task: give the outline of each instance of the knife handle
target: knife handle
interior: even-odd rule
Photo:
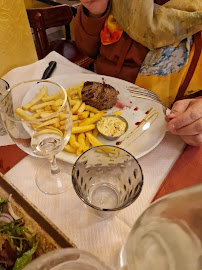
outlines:
[[[56,62],[55,61],[51,61],[50,63],[49,61],[49,65],[46,69],[43,74],[42,79],[46,79],[50,77],[52,73],[56,66]]]

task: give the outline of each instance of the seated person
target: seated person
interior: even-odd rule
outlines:
[[[201,95],[202,83],[200,76],[202,64],[202,42],[200,29],[202,31],[202,1],[198,0],[188,1],[190,0],[146,0],[142,1],[132,0],[122,1],[124,0],[81,0],[82,5],[79,7],[75,21],[75,40],[79,48],[91,58],[96,58],[96,73],[115,77],[126,80],[144,88],[154,91],[168,108],[174,103],[170,114],[166,118],[168,122],[166,127],[170,132],[180,135],[185,142],[191,145],[202,145],[202,99],[194,99],[192,97]],[[190,99],[181,99],[190,95]]]

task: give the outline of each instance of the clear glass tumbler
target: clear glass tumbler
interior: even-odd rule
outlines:
[[[120,270],[151,270],[155,269],[166,270],[198,270],[202,269],[202,183],[170,194],[163,197],[154,203],[148,208],[144,212],[135,223],[120,253]]]
[[[79,197],[86,205],[90,206],[90,209],[96,214],[105,217],[108,213],[117,211],[123,209],[133,203],[137,198],[141,192],[143,183],[143,175],[142,170],[138,162],[130,153],[125,150],[115,146],[107,146],[103,145],[97,147],[91,148],[82,154],[77,160],[73,167],[72,176],[73,187]]]

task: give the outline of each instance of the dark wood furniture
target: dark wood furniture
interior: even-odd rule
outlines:
[[[49,42],[47,37],[46,30],[53,27],[63,26],[69,25],[73,17],[71,8],[67,5],[58,5],[54,6],[38,8],[27,9],[27,13],[30,25],[33,30],[35,43],[38,56],[39,60],[40,59],[44,58],[49,52],[54,51],[58,52],[66,58],[78,65],[82,67],[89,67],[94,61],[88,57],[82,54],[77,47],[74,41],[69,40],[65,39],[56,40]]]
[[[80,0],[36,0],[38,1],[49,5],[50,6],[55,6],[65,4],[71,7],[73,14],[73,16],[75,16],[77,12],[77,9],[81,4]]]

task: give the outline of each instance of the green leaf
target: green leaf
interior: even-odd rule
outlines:
[[[4,199],[0,197],[0,213],[2,213],[3,205],[4,204],[10,201]]]
[[[21,257],[17,259],[13,268],[13,270],[19,270],[23,269],[24,266],[28,264],[28,263],[32,261],[32,256],[35,252],[37,248],[39,241],[38,239],[34,244],[32,248],[29,250],[23,253],[23,255]]]
[[[0,197],[0,204],[9,202],[9,200],[4,199]]]

